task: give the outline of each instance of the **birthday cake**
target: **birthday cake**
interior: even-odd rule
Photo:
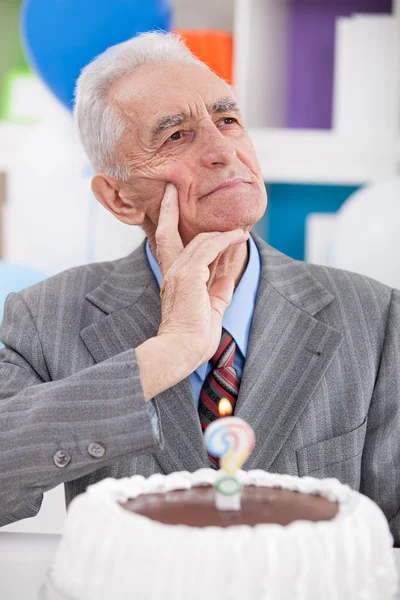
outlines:
[[[166,475],[156,474],[147,479],[139,476],[117,480],[106,479],[92,486],[71,502],[64,532],[46,585],[44,597],[49,600],[123,600],[134,599],[157,600],[290,600],[294,599],[313,600],[388,600],[395,595],[397,584],[391,536],[385,516],[375,503],[334,479],[297,478],[293,476],[272,474],[259,470],[237,472],[235,478],[242,487],[239,510],[219,510],[216,499],[222,471],[203,469],[194,473],[182,472]]]

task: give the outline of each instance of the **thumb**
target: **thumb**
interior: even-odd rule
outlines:
[[[212,310],[219,315],[221,320],[227,308],[231,303],[234,290],[234,279],[230,276],[223,276],[215,280],[209,291],[210,302]]]

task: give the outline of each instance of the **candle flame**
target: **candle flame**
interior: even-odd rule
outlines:
[[[227,398],[221,398],[221,399],[218,405],[218,410],[221,417],[228,416],[232,414],[232,406],[230,402]]]

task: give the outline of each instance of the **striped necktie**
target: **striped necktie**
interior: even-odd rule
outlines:
[[[233,414],[235,407],[240,385],[240,381],[237,375],[236,370],[233,366],[236,348],[236,344],[232,336],[223,328],[219,346],[215,354],[211,360],[213,367],[209,373],[202,387],[200,395],[198,410],[203,434],[209,424],[220,417],[218,409],[218,405],[221,398],[226,398],[231,402]],[[211,467],[217,469],[219,468],[219,459],[210,455],[209,456]]]

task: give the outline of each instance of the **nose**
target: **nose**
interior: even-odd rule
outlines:
[[[234,140],[220,130],[214,123],[210,123],[207,127],[204,128],[200,137],[201,154],[203,165],[209,168],[224,166],[224,167],[233,163],[237,157],[236,148]]]

